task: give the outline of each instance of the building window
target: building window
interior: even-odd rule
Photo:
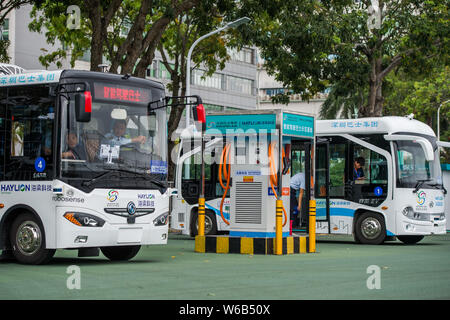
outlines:
[[[160,63],[159,74],[159,78],[169,80],[171,79],[171,75],[170,73],[162,61]],[[169,64],[172,69],[174,66],[174,64],[170,63]]]
[[[222,111],[226,108],[225,107],[217,105],[209,104],[204,104],[204,105],[206,112],[217,111]]]
[[[158,60],[154,60],[151,65],[147,68],[147,77],[157,78],[158,72],[158,65],[159,61]]]
[[[1,27],[1,35],[0,33],[1,38],[0,40],[9,40],[9,19],[5,19],[2,26]]]
[[[204,72],[203,70],[193,70],[192,73],[192,84],[211,88],[222,89],[222,75],[217,73],[212,74],[214,75],[208,76],[203,78]]]
[[[268,89],[265,89],[265,94],[271,97],[274,96],[281,94],[293,94],[293,91],[288,89],[280,88],[272,88]]]
[[[254,64],[254,60],[253,58],[254,54],[254,50],[249,48],[243,48],[239,51],[235,48],[231,48],[233,49],[228,49],[228,54],[229,54],[232,61],[248,63],[249,64]]]
[[[253,93],[253,80],[237,77],[231,76],[227,76],[227,90],[230,91],[242,93],[252,95]]]

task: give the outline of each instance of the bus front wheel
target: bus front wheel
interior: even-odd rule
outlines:
[[[355,241],[359,243],[366,244],[372,244],[377,245],[383,243],[385,239],[386,235],[386,229],[384,219],[381,215],[371,212],[363,212],[358,218],[356,222],[355,231]]]
[[[424,238],[424,236],[418,235],[413,235],[411,236],[397,236],[398,239],[405,244],[415,244],[420,241]]]
[[[129,260],[136,256],[142,246],[138,245],[136,246],[122,246],[102,247],[100,248],[102,252],[109,260],[114,261],[124,261]]]
[[[10,240],[12,247],[12,252],[17,261],[24,264],[33,264],[35,265],[48,263],[52,258],[55,253],[55,249],[45,249],[45,239],[44,230],[39,220],[31,213],[22,213],[12,223],[10,231]]]
[[[206,209],[205,214],[205,232],[204,230],[205,235],[213,235],[217,234],[217,222],[214,213]],[[191,235],[194,236],[198,235],[198,214],[196,211],[191,225]]]

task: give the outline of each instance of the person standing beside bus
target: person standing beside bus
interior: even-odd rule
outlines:
[[[297,226],[302,224],[303,220],[302,209],[302,201],[304,196],[305,186],[305,176],[304,172],[300,172],[291,177],[290,182],[290,204],[291,220],[293,220],[293,226]],[[296,196],[298,191],[298,197]]]

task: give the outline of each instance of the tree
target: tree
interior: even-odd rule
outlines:
[[[439,106],[443,103],[440,112],[440,139],[443,141],[450,141],[450,128],[449,124],[450,114],[450,104],[443,104],[450,99],[450,66],[441,66],[432,71],[432,76],[426,77],[420,77],[417,79],[412,79],[403,73],[393,74],[387,77],[386,83],[387,83],[388,94],[386,98],[386,114],[402,116],[414,113],[416,119],[425,123],[432,127],[435,132],[437,132],[437,113]],[[450,153],[446,149],[444,155],[448,163],[450,160]]]
[[[448,54],[448,3],[443,0],[426,1],[404,0],[393,1],[377,0],[352,1],[348,0],[324,1],[305,1],[287,0],[276,2],[278,8],[277,12],[268,11],[258,19],[259,34],[255,31],[256,44],[260,47],[269,72],[275,74],[276,79],[306,99],[327,88],[333,87],[335,95],[344,98],[359,95],[354,91],[365,92],[365,104],[359,107],[360,116],[381,116],[383,112],[383,81],[392,71],[402,67],[406,73],[429,72],[436,59],[440,59]]]
[[[185,0],[181,1],[173,0],[154,1],[148,0],[139,1],[135,0],[85,0],[64,0],[60,1],[46,0],[37,1],[32,12],[34,19],[29,27],[31,31],[41,32],[44,26],[47,30],[46,35],[48,43],[54,44],[60,40],[64,47],[54,52],[46,54],[41,57],[41,62],[47,67],[52,61],[60,65],[62,60],[67,58],[67,52],[66,48],[70,48],[72,66],[86,51],[90,51],[91,70],[99,72],[104,56],[110,63],[110,72],[124,74],[128,73],[144,78],[146,69],[153,59],[156,48],[165,30],[171,21],[177,16],[197,5],[200,0]],[[80,9],[80,26],[74,29],[67,27],[67,9],[72,5],[77,5]]]

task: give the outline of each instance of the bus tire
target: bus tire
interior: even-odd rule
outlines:
[[[405,244],[415,244],[420,241],[425,237],[421,235],[407,235],[405,236],[397,236],[398,239]]]
[[[205,214],[205,235],[213,235],[217,234],[217,223],[216,218],[214,213],[206,209]],[[193,217],[191,225],[191,235],[195,237],[198,233],[198,212],[196,211],[193,216]]]
[[[356,222],[355,229],[355,240],[357,243],[378,245],[384,242],[386,235],[386,229],[384,219],[382,215],[372,212],[363,212],[358,218]]]
[[[131,259],[135,257],[139,251],[141,247],[140,245],[135,245],[137,246],[120,246],[102,247],[100,248],[102,252],[109,260],[114,261],[126,261]]]
[[[44,229],[41,223],[37,217],[30,213],[21,213],[12,223],[10,231],[10,240],[13,255],[18,262],[24,264],[31,264],[36,265],[48,263],[54,255],[56,250],[52,249],[45,249],[45,238]]]

